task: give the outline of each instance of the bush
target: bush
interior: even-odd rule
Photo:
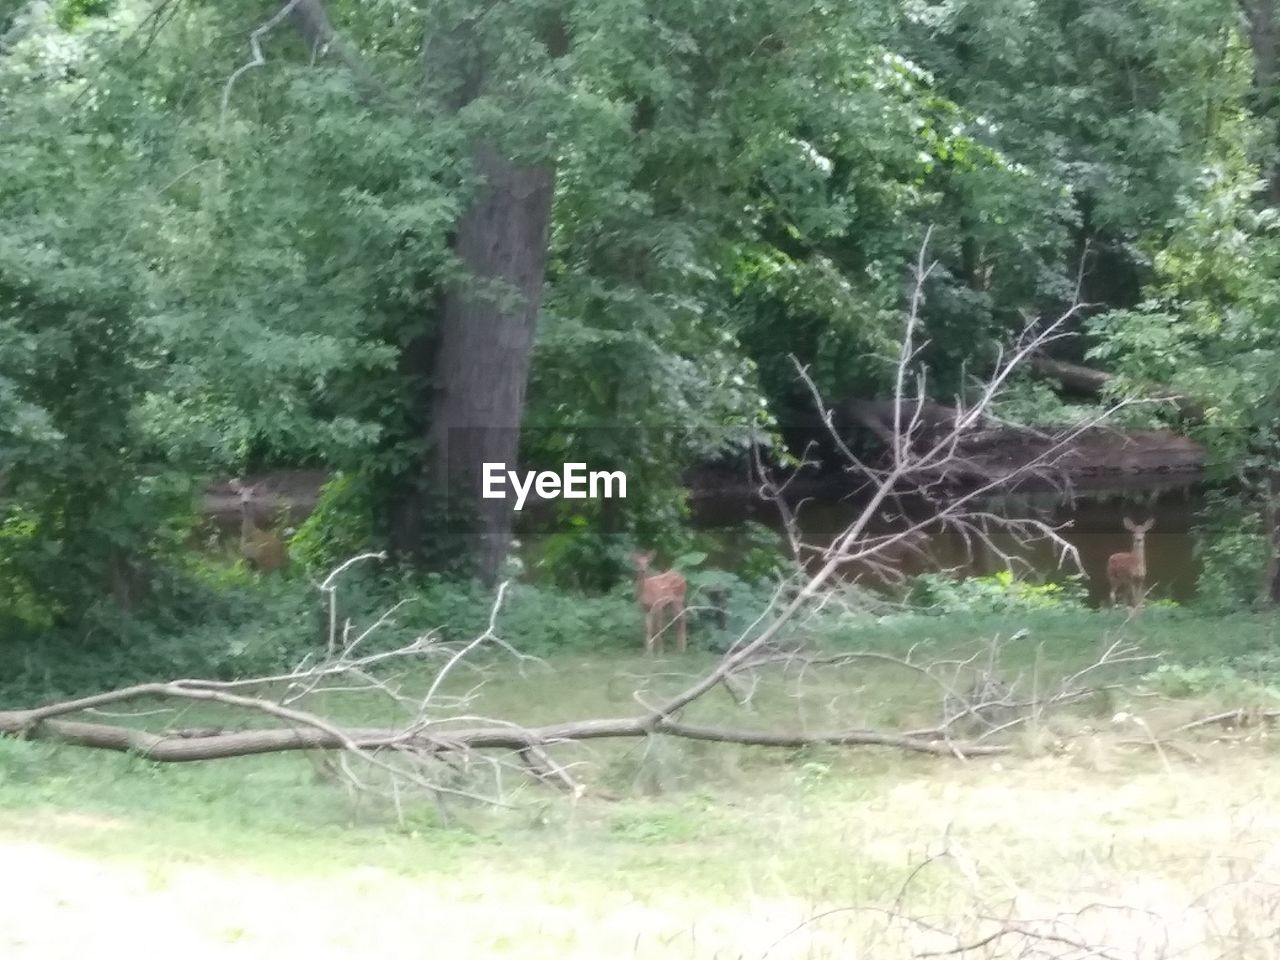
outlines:
[[[345,560],[367,550],[374,540],[369,507],[370,490],[367,478],[356,474],[339,472],[321,487],[315,506],[289,541],[290,557],[308,570],[319,571],[332,569]]]
[[[203,563],[192,565],[191,581],[205,590],[186,603],[183,621],[135,623],[85,639],[68,633],[47,633],[39,643],[10,634],[0,637],[0,655],[10,667],[2,684],[7,698],[20,701],[76,694],[146,681],[186,677],[229,679],[275,673],[324,648],[327,641],[327,608],[313,586],[302,578],[250,576],[241,565]],[[355,630],[363,629],[399,600],[408,600],[366,643],[367,652],[396,648],[429,631],[456,642],[480,635],[488,626],[495,592],[474,582],[433,575],[421,578],[356,567],[343,577],[339,593],[339,623],[350,620]],[[522,582],[509,585],[497,621],[497,636],[526,654],[546,655],[565,650],[611,649],[630,652],[642,649],[642,617],[629,583],[596,597]],[[730,575],[712,571],[691,572],[690,605],[707,604],[702,591],[711,584],[723,588],[729,597],[731,629],[744,629],[763,606],[768,594]],[[709,617],[696,610],[690,614],[689,635],[692,646],[707,645],[715,632]]]
[[[278,578],[256,582],[243,578],[239,583],[229,580],[215,593],[188,579],[182,618],[122,621],[86,636],[74,631],[50,631],[36,640],[19,634],[0,636],[0,655],[8,667],[2,686],[7,699],[18,701],[77,694],[135,683],[185,677],[231,679],[271,672],[294,663],[320,642],[322,619],[313,589],[305,583]]]
[[[1195,539],[1195,556],[1200,568],[1196,588],[1196,604],[1209,611],[1221,613],[1248,608],[1258,599],[1261,572],[1265,566],[1267,545],[1261,530],[1261,520],[1256,511],[1248,510],[1239,499],[1221,494],[1210,494],[1193,532]]]
[[[1254,702],[1260,699],[1280,700],[1280,689],[1273,685],[1263,684],[1243,676],[1233,668],[1225,665],[1187,666],[1172,664],[1164,664],[1142,678],[1151,688],[1167,697],[1183,699],[1198,698],[1213,695],[1242,704]]]
[[[925,573],[914,578],[907,592],[907,602],[931,614],[976,613],[996,613],[1063,608],[1084,608],[1087,591],[1078,578],[1071,578],[1067,582],[1037,584],[1017,579],[1008,571],[1000,571],[990,576],[959,579],[941,573]]]

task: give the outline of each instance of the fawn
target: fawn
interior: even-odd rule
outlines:
[[[1154,517],[1143,524],[1136,524],[1126,516],[1123,520],[1124,527],[1132,534],[1132,549],[1128,552],[1117,552],[1109,557],[1107,565],[1107,574],[1110,585],[1111,603],[1115,606],[1117,593],[1122,587],[1127,588],[1130,598],[1130,606],[1137,607],[1144,591],[1147,570],[1145,546],[1146,534],[1154,524]]]
[[[273,531],[264,531],[258,527],[254,518],[252,505],[258,486],[245,486],[238,480],[232,480],[231,487],[239,494],[241,515],[241,531],[240,552],[250,567],[261,572],[278,571],[288,564],[287,548],[280,534]]]
[[[661,654],[663,645],[662,633],[670,623],[669,619],[657,630],[659,613],[673,608],[677,634],[677,645],[680,652],[685,652],[687,644],[685,605],[687,581],[681,574],[671,571],[652,574],[648,573],[655,554],[651,551],[632,554],[637,570],[636,592],[638,600],[645,614],[645,644],[647,652]]]

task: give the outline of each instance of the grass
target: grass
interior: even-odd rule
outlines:
[[[445,825],[433,807],[412,807],[400,823],[382,803],[353,801],[305,756],[254,757],[206,764],[158,766],[125,756],[0,740],[0,861],[5,867],[0,910],[0,956],[44,959],[99,954],[107,943],[133,955],[342,958],[374,955],[541,958],[895,957],[957,945],[939,930],[976,940],[993,931],[986,915],[1058,922],[1037,931],[1111,946],[1134,956],[1270,956],[1280,870],[1280,771],[1267,738],[1196,744],[1200,762],[1119,743],[1144,733],[1111,724],[1113,711],[1146,715],[1157,731],[1227,701],[1209,673],[1195,698],[1160,703],[1123,693],[1061,722],[1074,748],[1048,754],[1028,735],[1011,758],[965,762],[867,750],[774,751],[662,740],[592,745],[561,752],[588,784],[622,794],[616,803],[589,794],[576,803],[532,789],[516,789],[514,809],[458,809]],[[901,653],[914,643],[923,657],[961,654],[984,636],[1029,631],[1005,650],[1008,670],[1045,679],[1087,663],[1103,637],[1121,636],[1186,663],[1246,662],[1262,674],[1275,636],[1269,617],[1204,618],[1153,609],[1129,626],[1117,614],[1048,611],[1031,614],[895,618],[876,623],[849,622],[823,634],[823,643]],[[531,723],[628,713],[710,662],[708,653],[650,663],[639,656],[561,653],[544,666],[496,674],[482,689],[475,711]],[[769,728],[863,724],[911,725],[938,715],[937,693],[909,672],[863,663],[798,686],[794,675],[763,682],[746,712],[718,694],[699,706],[699,719]],[[1017,937],[1005,936],[968,956],[1019,955]],[[370,712],[360,704],[338,709],[353,720]]]

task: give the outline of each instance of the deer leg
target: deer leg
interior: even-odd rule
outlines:
[[[687,631],[686,612],[682,604],[678,609],[677,616],[677,640],[678,650],[682,653],[686,652],[687,648]]]

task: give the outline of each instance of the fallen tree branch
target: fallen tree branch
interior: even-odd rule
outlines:
[[[1242,707],[1219,713],[1183,724],[1173,729],[1170,733],[1178,733],[1212,725],[1225,725],[1233,722],[1238,728],[1256,723],[1280,719],[1280,709],[1266,709],[1254,707]]]
[[[1114,374],[1042,355],[1032,357],[1028,366],[1029,371],[1042,379],[1054,380],[1067,390],[1095,398],[1103,396],[1108,388],[1116,379]],[[1205,411],[1201,403],[1185,395],[1167,388],[1157,386],[1145,391],[1148,399],[1172,403],[1183,416],[1196,421],[1204,420]]]
[[[132,753],[154,762],[177,763],[304,750],[372,750],[392,745],[437,754],[485,749],[502,749],[520,753],[556,745],[590,740],[632,738],[662,735],[685,739],[758,746],[795,748],[814,745],[883,746],[930,754],[998,755],[1010,752],[1008,746],[949,743],[892,733],[861,729],[812,733],[778,733],[701,725],[642,717],[583,720],[536,727],[500,726],[412,732],[399,728],[340,728],[309,718],[295,727],[231,731],[197,730],[155,733],[119,725],[50,719],[31,721],[34,710],[0,712],[0,733],[24,738]],[[165,696],[168,691],[156,691],[145,695]]]

